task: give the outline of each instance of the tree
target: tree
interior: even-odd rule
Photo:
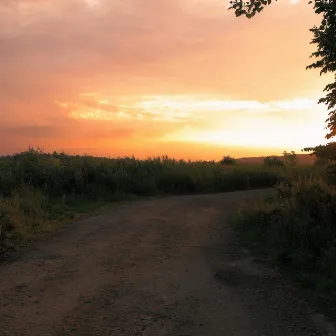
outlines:
[[[235,165],[236,163],[236,159],[232,158],[234,157],[228,156],[224,156],[220,162],[221,164],[226,165]]]
[[[310,152],[310,155],[314,155],[317,159],[322,160],[328,160],[334,162],[336,162],[336,142],[330,142],[329,144],[325,145],[320,145],[313,148],[311,147],[304,148],[302,151],[306,152]]]
[[[314,2],[314,9],[316,14],[322,14],[322,19],[319,27],[315,26],[309,30],[313,33],[311,44],[317,44],[317,50],[310,56],[318,59],[315,62],[307,66],[306,69],[316,68],[320,69],[320,75],[330,72],[335,73],[334,82],[327,85],[323,91],[328,93],[326,93],[325,97],[319,99],[318,104],[322,103],[326,104],[329,112],[328,117],[326,120],[328,133],[325,138],[329,139],[336,135],[336,0],[315,0],[313,1],[309,1],[309,5]],[[273,0],[251,0],[247,2],[240,0],[231,0],[229,10],[233,9],[237,17],[244,15],[248,18],[252,18],[256,14],[262,11],[266,6],[271,4]]]
[[[284,166],[284,162],[279,158],[275,156],[268,156],[264,158],[264,166],[269,167],[282,167]]]
[[[284,159],[285,163],[289,166],[293,166],[292,167],[296,166],[297,162],[297,157],[295,152],[293,151],[289,152],[285,151],[283,153],[284,157]]]

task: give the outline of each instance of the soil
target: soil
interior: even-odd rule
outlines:
[[[333,330],[323,320],[301,297],[294,285],[275,270],[256,262],[249,252],[240,247],[226,219],[239,203],[246,199],[259,197],[271,191],[258,190],[211,195],[181,196],[126,204],[114,207],[98,215],[66,225],[55,233],[45,237],[18,252],[0,266],[0,336],[65,336],[69,335],[110,336],[214,336],[313,335],[332,334]]]

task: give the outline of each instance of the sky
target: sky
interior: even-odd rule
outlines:
[[[228,0],[0,0],[0,154],[22,151],[31,146],[38,146],[46,151],[63,150],[72,153],[106,156],[130,156],[143,157],[163,155],[179,158],[213,160],[229,154],[235,157],[278,154],[292,150],[299,151],[304,147],[325,143],[326,106],[316,104],[331,77],[320,76],[318,70],[305,70],[312,61],[309,57],[316,46],[309,44],[313,34],[308,30],[320,20],[307,1],[279,0],[252,19],[236,18],[233,11],[228,11]]]

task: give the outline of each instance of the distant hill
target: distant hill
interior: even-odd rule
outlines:
[[[315,162],[316,158],[315,156],[311,156],[308,154],[297,154],[297,156],[298,164],[307,165],[313,164]],[[265,157],[245,157],[237,159],[237,162],[241,163],[258,164],[262,164]],[[282,156],[281,156],[275,156],[281,159],[285,158]]]

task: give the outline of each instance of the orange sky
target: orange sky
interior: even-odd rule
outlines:
[[[330,77],[319,76],[319,72],[304,69],[311,61],[308,57],[315,48],[309,44],[312,36],[308,29],[320,20],[306,1],[279,0],[253,19],[236,18],[233,12],[227,10],[228,0],[2,0],[0,6],[0,95],[1,101],[0,154],[26,149],[29,145],[40,146],[46,150],[63,149],[70,152],[112,156],[134,155],[142,157],[166,154],[180,158],[217,159],[228,154],[235,156],[278,154],[285,150],[299,150],[304,147],[324,143],[326,108],[316,103]]]

